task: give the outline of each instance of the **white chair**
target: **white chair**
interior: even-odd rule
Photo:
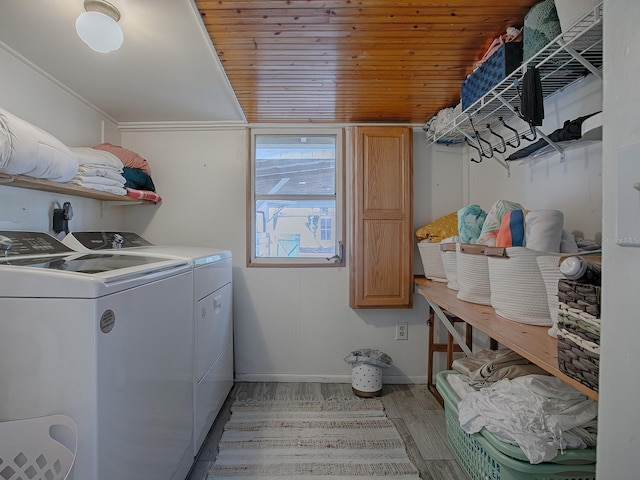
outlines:
[[[66,480],[74,462],[77,449],[77,427],[72,419],[64,415],[51,415],[47,416],[20,420],[0,422],[0,478],[7,480],[29,479],[34,480]],[[65,427],[71,432],[74,446],[72,451],[52,436],[52,428],[59,426]]]

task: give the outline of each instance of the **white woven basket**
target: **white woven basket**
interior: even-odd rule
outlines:
[[[448,283],[447,282],[447,287],[457,291],[459,288],[457,274],[457,260],[456,243],[449,243],[445,244],[441,243],[440,251],[443,265]]]
[[[447,282],[446,275],[440,252],[440,243],[432,243],[424,240],[418,243],[418,247],[424,271],[425,277],[431,280],[441,282]]]
[[[491,302],[496,314],[511,320],[527,324],[545,326],[553,326],[551,319],[545,285],[536,260],[540,256],[547,256],[552,254],[522,247],[496,248],[487,248],[491,295]],[[496,253],[502,250],[502,256]]]
[[[491,294],[488,265],[488,258],[484,255],[485,245],[473,245],[457,243],[457,273],[458,289],[457,298],[461,300],[473,303],[485,305],[491,305]]]
[[[559,267],[559,255],[542,255],[536,259],[546,289],[547,299],[552,325],[548,332],[552,337],[557,338],[558,329],[557,325],[559,304],[558,295],[558,281],[563,277]]]

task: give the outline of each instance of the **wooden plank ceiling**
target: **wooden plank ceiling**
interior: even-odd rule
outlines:
[[[252,123],[424,123],[442,108],[456,105],[459,101],[461,84],[494,39],[511,26],[521,27],[526,13],[537,0],[452,0],[446,1],[388,0],[195,0],[230,82],[248,121]]]

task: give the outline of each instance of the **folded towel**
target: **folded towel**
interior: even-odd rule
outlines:
[[[124,166],[132,168],[137,168],[142,170],[149,175],[151,175],[151,170],[147,160],[142,157],[137,153],[120,146],[113,145],[109,143],[104,143],[92,147],[95,149],[108,152],[120,159]]]
[[[122,171],[123,165],[118,157],[108,152],[94,149],[89,147],[71,147],[70,150],[75,155],[78,160],[79,165],[88,165],[98,167],[110,166],[119,170]]]
[[[106,177],[92,176],[86,177],[82,175],[77,175],[69,182],[75,185],[86,186],[86,184],[94,185],[95,184],[107,185],[119,187],[124,187],[125,183],[124,177],[121,179],[114,179]]]
[[[131,188],[140,190],[155,191],[156,189],[154,184],[151,178],[148,174],[141,170],[136,168],[124,167],[123,175],[126,180],[125,186]]]
[[[123,175],[122,169],[107,166],[103,166],[99,167],[85,164],[79,167],[77,176],[90,177],[101,177],[110,178],[114,180],[123,181],[127,181]]]
[[[120,187],[111,185],[105,185],[97,183],[84,182],[81,186],[85,188],[108,193],[121,196],[125,196],[127,193],[124,187]]]
[[[135,198],[151,201],[155,203],[158,203],[162,201],[162,198],[157,193],[149,191],[141,190],[134,189],[126,187],[126,195]]]

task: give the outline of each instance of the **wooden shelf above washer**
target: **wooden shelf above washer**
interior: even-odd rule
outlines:
[[[20,175],[13,175],[0,173],[0,185],[12,186],[16,187],[69,195],[94,199],[104,201],[114,201],[135,204],[147,204],[154,205],[154,202],[135,198],[128,196],[122,196],[65,183],[61,183]]]

